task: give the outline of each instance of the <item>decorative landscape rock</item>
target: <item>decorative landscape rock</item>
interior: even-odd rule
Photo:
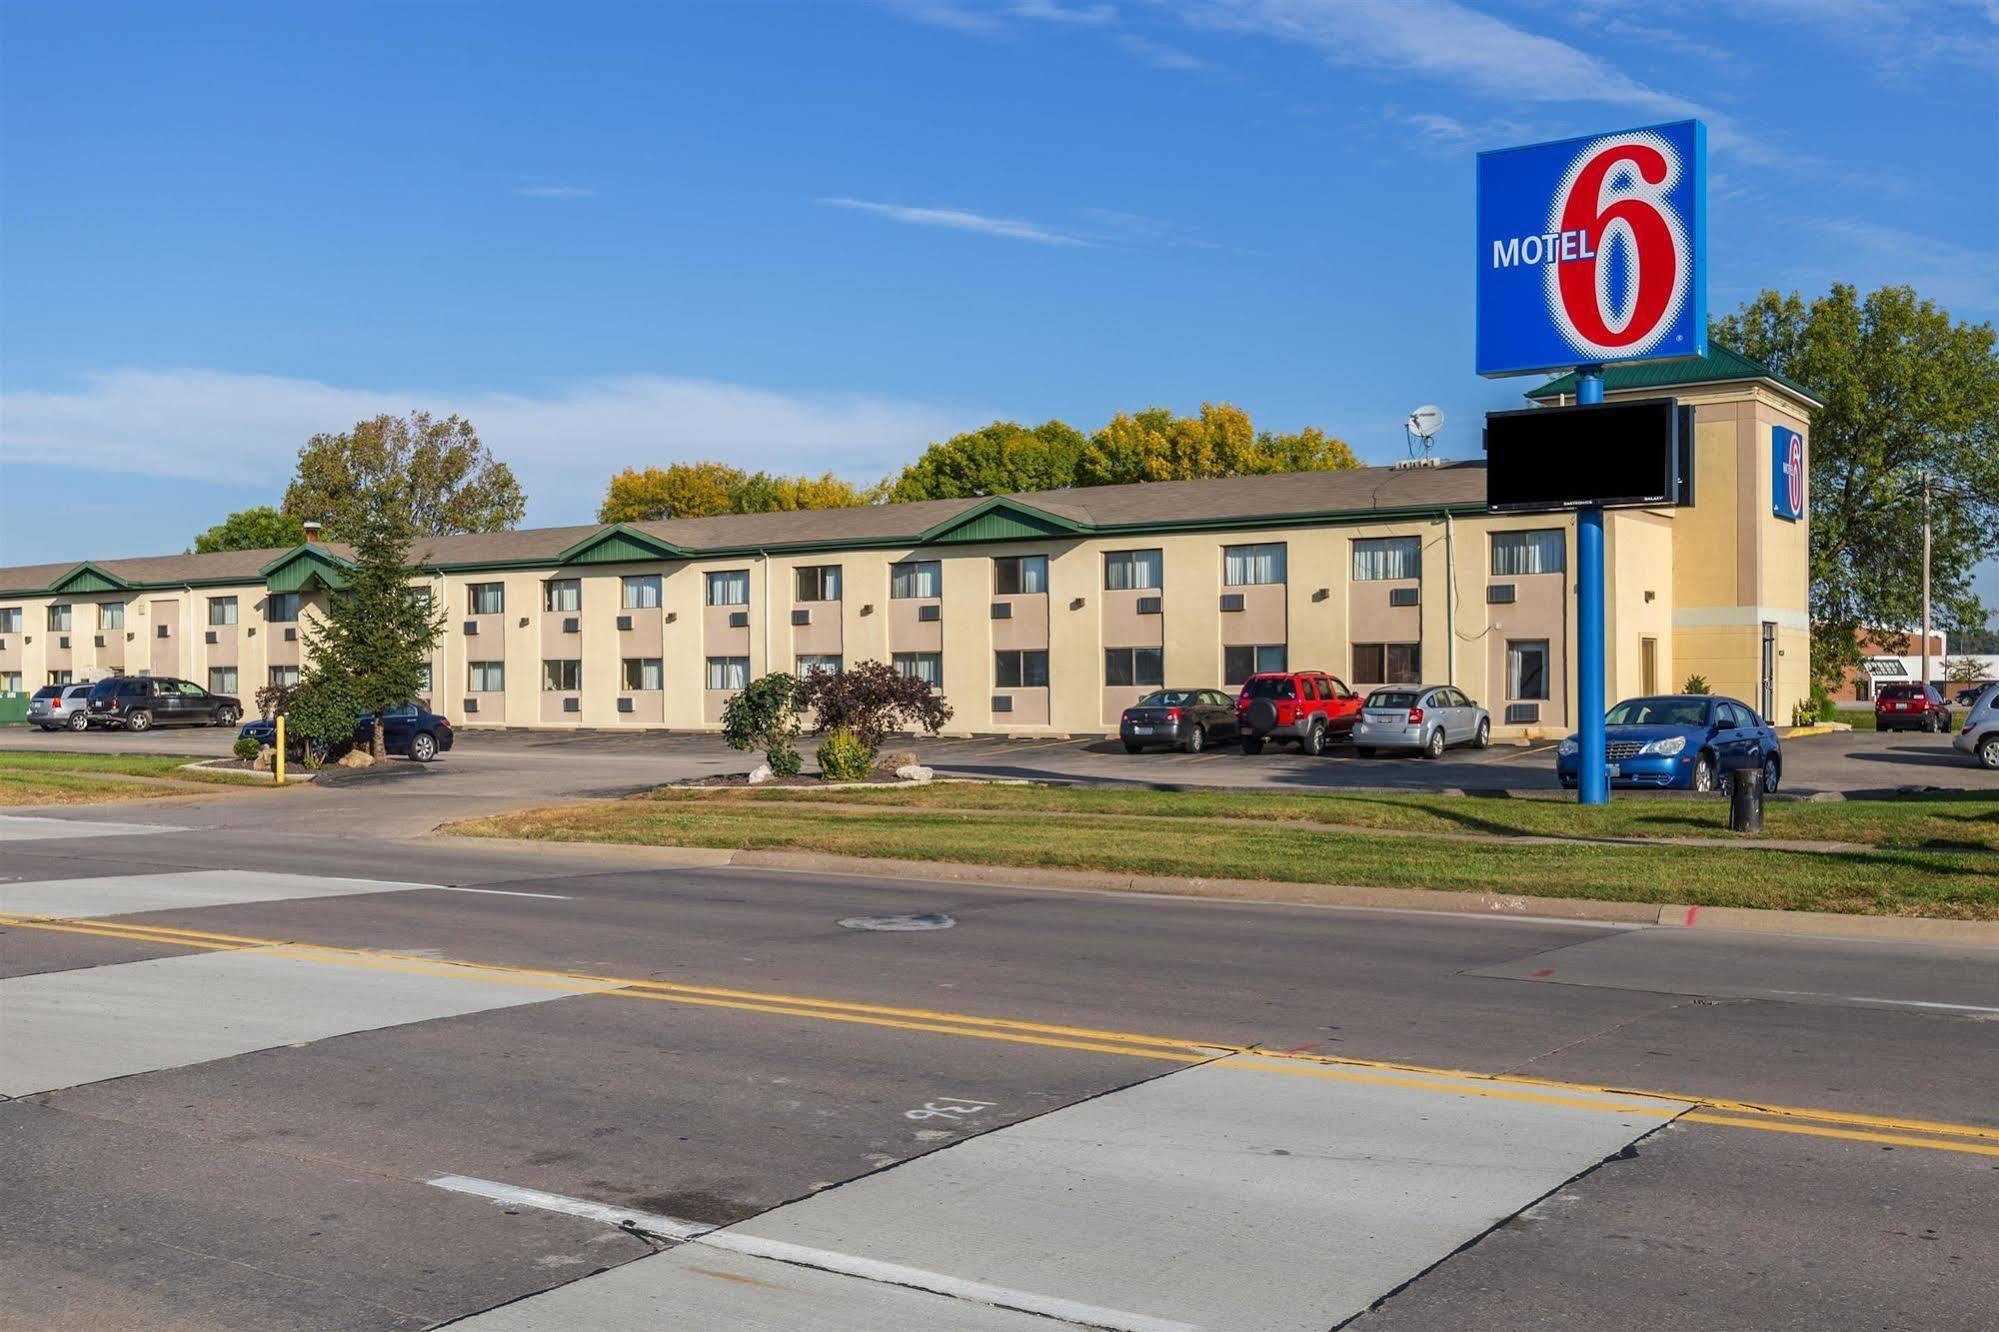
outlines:
[[[933,770],[919,764],[912,763],[895,768],[895,775],[898,780],[919,784],[929,783],[933,777]]]
[[[338,765],[349,768],[365,768],[374,765],[374,759],[368,751],[357,748],[351,750],[336,761]]]
[[[747,779],[749,784],[754,786],[768,782],[773,778],[774,772],[768,763],[759,765],[750,772]]]
[[[268,745],[261,747],[252,764],[254,770],[261,771],[271,771],[275,765],[275,748]]]

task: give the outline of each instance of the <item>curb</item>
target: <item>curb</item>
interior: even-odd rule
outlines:
[[[774,851],[649,846],[457,836],[438,829],[430,837],[540,853],[557,852],[638,864],[696,868],[738,867],[1071,892],[1168,897],[1238,904],[1258,903],[1423,912],[1530,920],[1584,921],[1639,926],[1722,930],[1879,942],[1906,942],[1999,948],[1999,922],[1669,904],[1351,885],[1141,875]]]

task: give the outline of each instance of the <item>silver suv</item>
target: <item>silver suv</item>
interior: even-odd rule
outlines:
[[[92,687],[89,683],[62,685],[49,685],[37,690],[30,700],[27,720],[47,732],[66,728],[73,731],[83,731],[89,727],[89,716],[86,704]]]
[[[1999,684],[1987,687],[1971,706],[1962,729],[1953,740],[1954,749],[1971,755],[1987,770],[1999,770]]]

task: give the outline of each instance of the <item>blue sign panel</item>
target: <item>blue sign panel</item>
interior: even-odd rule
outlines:
[[[1496,376],[1567,369],[1581,365],[1700,356],[1706,351],[1706,133],[1701,122],[1689,121],[1479,154],[1477,166],[1476,368],[1479,375]]]
[[[1803,438],[1799,432],[1776,425],[1772,430],[1772,482],[1773,512],[1777,518],[1795,522],[1804,518],[1806,509],[1806,464]]]

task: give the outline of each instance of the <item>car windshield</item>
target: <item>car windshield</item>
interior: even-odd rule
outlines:
[[[1147,695],[1140,700],[1139,706],[1155,706],[1162,707],[1185,706],[1196,702],[1193,690],[1160,690]]]
[[[1912,685],[1891,685],[1882,687],[1879,692],[1878,697],[1884,699],[1896,699],[1921,697],[1923,691],[1920,686]]]
[[[1378,690],[1369,696],[1366,703],[1367,708],[1403,709],[1415,707],[1418,697],[1417,693],[1405,691]]]
[[[49,685],[38,689],[32,697],[36,700],[45,700],[58,697],[62,694],[62,686]]]
[[[113,679],[106,679],[98,682],[91,687],[89,698],[94,700],[111,698],[117,691],[117,681]]]
[[[1296,697],[1294,682],[1290,677],[1262,677],[1252,679],[1246,683],[1243,691],[1244,697],[1255,699],[1265,698],[1291,700]]]
[[[1708,704],[1702,700],[1674,698],[1649,698],[1621,702],[1608,711],[1606,723],[1613,726],[1641,725],[1700,726],[1705,721]]]

